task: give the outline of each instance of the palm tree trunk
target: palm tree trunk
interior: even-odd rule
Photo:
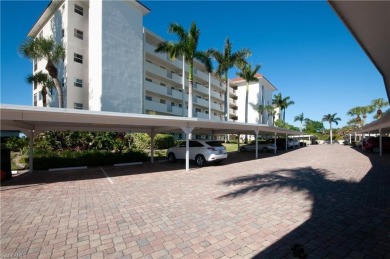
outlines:
[[[59,108],[64,108],[63,101],[62,87],[61,86],[57,78],[53,78],[53,81],[58,94]]]
[[[259,111],[259,120],[260,124],[263,124],[263,113],[260,113]]]
[[[194,62],[190,61],[189,66],[189,87],[188,92],[189,90],[188,97],[188,118],[192,118],[192,112],[193,104],[192,100],[193,90],[193,63]]]
[[[43,103],[43,107],[47,107],[47,92],[46,87],[43,87],[41,91]]]
[[[283,108],[283,122],[285,122],[285,108]]]
[[[330,143],[333,144],[333,140],[332,131],[332,124],[330,121]]]
[[[225,79],[226,89],[225,93],[224,108],[224,115],[225,119],[223,120],[228,121],[228,105],[229,89],[228,77],[228,73],[226,70],[225,75]]]
[[[57,69],[51,60],[49,59],[45,68],[48,72],[50,76],[51,77],[52,77],[54,83],[57,91],[59,104],[59,108],[63,108],[63,95],[61,86],[58,79],[58,71]]]
[[[246,88],[246,92],[245,107],[245,123],[248,123],[248,99],[249,89],[249,85],[247,82]],[[248,142],[248,136],[249,135],[245,134],[245,144],[249,143]]]

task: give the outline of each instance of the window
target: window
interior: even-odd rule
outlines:
[[[62,81],[62,87],[66,86],[65,85],[65,78],[62,78],[61,83]]]
[[[79,39],[83,40],[83,31],[76,29],[74,29],[74,37],[78,38]]]
[[[82,79],[78,79],[76,78],[74,82],[74,86],[78,87],[82,87],[83,85],[83,80]]]
[[[83,56],[79,54],[75,53],[74,54],[74,61],[82,64],[83,62]]]
[[[150,96],[145,96],[145,99],[148,101],[152,101],[152,97]]]
[[[173,102],[171,102],[171,106],[175,106],[175,103]]]
[[[162,86],[166,86],[166,84],[162,83],[159,84]]]
[[[163,104],[167,103],[166,102],[165,100],[161,99],[160,98],[160,103]]]
[[[42,100],[42,92],[39,92],[39,100]]]
[[[34,80],[33,85],[35,91],[37,88],[37,84]]]
[[[196,107],[196,112],[201,112],[201,109],[197,108]]]
[[[76,4],[74,6],[74,12],[82,16],[83,16],[83,7],[80,6]]]
[[[177,105],[181,108],[182,108],[182,104]]]
[[[39,37],[42,38],[43,36],[43,32],[42,30],[39,34]]]
[[[61,30],[62,36],[63,39],[65,35],[65,33],[64,29]]]
[[[38,70],[37,69],[37,61],[38,60],[34,59],[34,71]]]
[[[81,103],[76,103],[75,101],[74,105],[74,109],[83,109],[83,104]]]
[[[151,82],[152,82],[152,79],[148,78],[145,78],[146,81]]]
[[[34,106],[37,106],[37,93],[35,93],[34,96]]]

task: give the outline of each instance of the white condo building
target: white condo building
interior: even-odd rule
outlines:
[[[65,47],[66,56],[63,62],[57,66],[59,79],[62,83],[65,108],[83,109],[99,111],[108,111],[130,113],[187,116],[187,93],[182,88],[182,59],[170,60],[166,53],[155,53],[156,47],[163,39],[149,30],[143,27],[143,16],[149,13],[149,9],[137,1],[88,1],[52,0],[28,34],[30,38],[43,37],[53,37],[57,43],[61,43]],[[209,76],[201,62],[194,61],[193,117],[216,120],[224,120],[224,100],[225,86],[213,76]],[[232,80],[229,95],[229,105],[228,114],[229,120],[244,121],[244,113],[245,94],[241,96],[242,89],[240,81]],[[272,93],[275,89],[270,82],[261,76],[255,88],[251,86],[250,101],[256,104],[271,102]],[[35,106],[42,106],[40,87],[35,85],[33,91],[33,101]],[[55,89],[48,95],[47,106],[58,107],[58,100]],[[33,64],[33,72],[45,71],[46,61],[42,60]],[[259,123],[258,114],[250,107],[249,122]],[[189,80],[185,80],[187,89]]]

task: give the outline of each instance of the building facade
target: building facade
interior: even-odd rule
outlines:
[[[57,43],[62,44],[66,50],[66,56],[62,64],[58,64],[59,79],[62,83],[65,108],[147,114],[187,116],[188,73],[185,67],[185,86],[183,90],[183,63],[181,57],[171,61],[166,53],[155,53],[156,46],[164,40],[149,30],[143,27],[143,17],[151,11],[143,5],[136,1],[86,1],[52,0],[44,12],[27,35],[31,38],[42,37],[53,37]],[[225,121],[224,106],[225,85],[215,77],[207,73],[203,65],[195,59],[194,64],[193,97],[193,117]],[[229,92],[229,98],[228,121],[243,121],[240,104],[246,98],[239,96],[241,90],[240,83],[233,80]],[[272,95],[268,92],[275,88],[262,76],[264,80],[257,85],[262,99],[250,100],[255,103],[270,102]],[[42,106],[39,84],[33,88],[33,101],[35,106]],[[58,107],[58,95],[54,89],[48,96],[48,106]],[[41,60],[33,63],[33,72],[45,72],[46,60]],[[249,121],[259,123],[259,118],[254,115],[257,119]]]
[[[261,115],[258,111],[258,107],[261,105],[267,106],[268,105],[272,105],[272,96],[273,92],[277,90],[262,74],[259,73],[254,76],[260,81],[256,82],[250,82],[248,89],[248,123],[267,124],[272,125],[272,118],[268,118],[268,114],[269,113],[265,112]],[[237,121],[241,122],[245,122],[246,88],[247,83],[244,79],[240,78],[235,78],[230,81],[230,85],[233,92],[237,97]]]

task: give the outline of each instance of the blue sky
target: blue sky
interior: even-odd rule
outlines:
[[[233,51],[247,47],[252,51],[252,55],[247,61],[253,64],[262,64],[260,71],[284,96],[290,96],[295,104],[286,110],[286,122],[299,126],[299,122],[293,122],[294,117],[303,112],[306,118],[321,120],[323,115],[335,112],[342,120],[338,125],[343,126],[350,118],[345,113],[354,106],[369,104],[374,99],[386,96],[383,79],[356,41],[326,1],[164,1],[141,1],[152,10],[144,19],[144,26],[166,39],[176,39],[167,33],[168,24],[175,22],[187,28],[195,21],[201,32],[199,49],[216,48],[222,50],[227,35],[233,43]],[[31,62],[18,55],[18,47],[26,38],[27,33],[50,1],[1,1],[1,103],[28,105],[32,105],[31,88],[25,81],[25,77],[32,72]],[[236,69],[232,69],[229,77],[235,77]],[[368,115],[368,122],[372,120],[372,115]]]

